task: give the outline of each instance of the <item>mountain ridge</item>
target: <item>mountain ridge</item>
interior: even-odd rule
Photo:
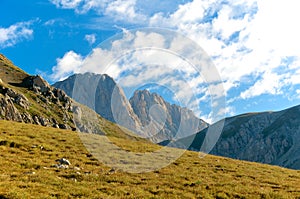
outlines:
[[[263,163],[282,166],[287,168],[300,169],[300,146],[299,142],[300,132],[300,105],[283,110],[274,112],[265,112],[259,113],[243,114],[227,118],[225,118],[225,124],[221,136],[210,153],[216,155],[238,159]],[[185,147],[190,150],[199,151],[208,129],[204,129],[195,135],[190,137],[183,138],[174,142],[168,141],[161,142],[161,145],[166,145],[180,148]]]
[[[93,109],[100,115],[109,121],[114,122],[133,131],[138,135],[157,143],[168,138],[180,138],[195,133],[209,125],[206,122],[196,117],[192,111],[174,104],[172,105],[164,100],[160,95],[153,93],[153,94],[146,90],[141,91],[139,90],[135,91],[132,97],[128,101],[122,89],[112,78],[105,74],[83,73],[85,74],[75,74],[64,80],[53,84],[53,86],[63,90],[75,100]]]

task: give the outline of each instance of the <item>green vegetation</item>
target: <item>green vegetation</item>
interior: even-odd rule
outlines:
[[[300,198],[300,171],[291,170],[278,167],[207,155],[200,160],[198,153],[188,151],[180,158],[168,166],[159,170],[140,174],[125,173],[119,170],[114,171],[109,167],[101,163],[87,151],[76,132],[7,121],[0,121],[0,198]],[[111,123],[107,130],[112,129],[113,133],[108,138],[122,148],[131,151],[152,151],[161,148],[143,140],[133,139],[129,140],[123,136],[118,136],[118,127]],[[59,169],[51,166],[56,164],[55,160],[62,157],[67,158],[71,163],[68,169]],[[104,136],[91,134],[92,138],[104,139]]]

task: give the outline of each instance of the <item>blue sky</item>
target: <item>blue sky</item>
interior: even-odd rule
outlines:
[[[190,67],[182,67],[169,79],[168,85],[176,87],[173,95],[167,94],[166,98],[173,103],[179,98],[189,105],[192,99],[197,102],[190,107],[200,106],[200,110],[194,110],[201,117],[209,121],[213,120],[211,111],[219,102],[212,102],[211,98],[220,98],[219,92],[225,91],[226,97],[226,107],[220,111],[220,115],[227,116],[248,112],[279,110],[300,104],[300,45],[298,22],[300,15],[298,11],[300,3],[293,0],[277,0],[273,1],[265,0],[241,0],[237,1],[223,0],[163,0],[57,0],[33,1],[1,0],[1,6],[2,16],[0,20],[0,51],[10,59],[18,66],[30,74],[41,74],[51,83],[63,79],[76,72],[96,72],[103,71],[96,67],[105,63],[102,57],[116,60],[116,55],[104,48],[113,43],[124,50],[130,46],[142,47],[153,46],[168,50],[175,50],[176,46],[168,40],[168,35],[153,34],[148,30],[144,32],[142,28],[149,27],[166,28],[184,36],[183,41],[191,40],[201,47],[211,59],[223,83],[222,89],[216,80],[210,90],[206,87],[201,78],[195,78],[195,73],[188,71]],[[106,72],[120,82],[128,96],[132,93],[132,89],[138,87],[128,82],[139,82],[140,87],[148,88],[140,82],[146,79],[149,83],[157,80],[159,76],[155,72],[159,64],[159,72],[170,66],[173,71],[177,58],[158,50],[151,51],[135,51],[130,55],[119,58]],[[177,77],[179,71],[188,76],[180,76],[188,82],[192,89],[186,87]],[[132,66],[138,71],[144,69],[134,80],[130,79],[130,73],[134,73]],[[157,85],[162,83],[170,74],[167,70],[164,79],[159,78],[160,82],[153,82]],[[170,93],[156,87],[151,89],[162,94]],[[193,90],[197,101],[190,97],[188,90]],[[129,31],[136,28],[141,31]],[[159,58],[163,63],[155,62]],[[120,37],[112,37],[117,33]],[[163,84],[161,88],[167,88]]]

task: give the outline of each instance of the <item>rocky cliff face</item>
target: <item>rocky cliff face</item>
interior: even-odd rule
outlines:
[[[133,111],[128,101],[125,96],[123,91],[115,82],[112,78],[107,75],[100,75],[89,73],[79,74],[73,75],[65,80],[60,82],[55,83],[53,86],[63,90],[76,101],[87,106],[95,111],[104,118],[112,122],[116,123],[129,129],[135,131],[139,133],[141,124],[139,120]]]
[[[289,109],[278,112],[271,112],[246,114],[225,119],[225,125],[222,134],[220,138],[211,152],[213,154],[238,159],[270,164],[296,169],[300,169],[300,105]],[[170,144],[175,147],[180,147],[193,138],[192,144],[188,148],[196,151],[200,150],[201,145],[207,132],[207,128],[197,134],[195,137],[190,137],[184,138],[173,143]]]
[[[162,97],[155,93],[151,93],[145,89],[141,91],[136,91],[133,96],[130,100],[130,103],[135,113],[138,117],[142,124],[142,131],[144,132],[145,136],[154,141],[159,142],[166,139],[176,139],[188,136],[194,134],[208,126],[208,124],[202,120],[196,117],[192,111],[185,108],[180,107],[176,105],[172,105],[165,101]]]

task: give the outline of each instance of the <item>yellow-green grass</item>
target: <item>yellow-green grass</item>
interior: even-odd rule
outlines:
[[[241,161],[208,155],[203,158],[199,158],[199,153],[186,151],[183,156],[165,168],[147,173],[127,173],[119,170],[113,171],[90,154],[82,143],[77,132],[6,121],[0,121],[0,198],[300,198],[300,171],[285,169],[279,167]],[[159,147],[142,140],[130,140],[114,137],[107,138],[125,150],[142,152],[159,150]],[[50,166],[56,164],[55,160],[62,157],[67,158],[73,164],[67,169],[58,169]],[[97,135],[97,140],[105,139],[104,136]],[[95,134],[90,137],[96,139]]]
[[[0,55],[0,75],[1,79],[5,82],[12,83],[21,83],[24,78],[30,75],[28,75],[28,74],[19,68],[14,65],[11,61],[1,54]]]

